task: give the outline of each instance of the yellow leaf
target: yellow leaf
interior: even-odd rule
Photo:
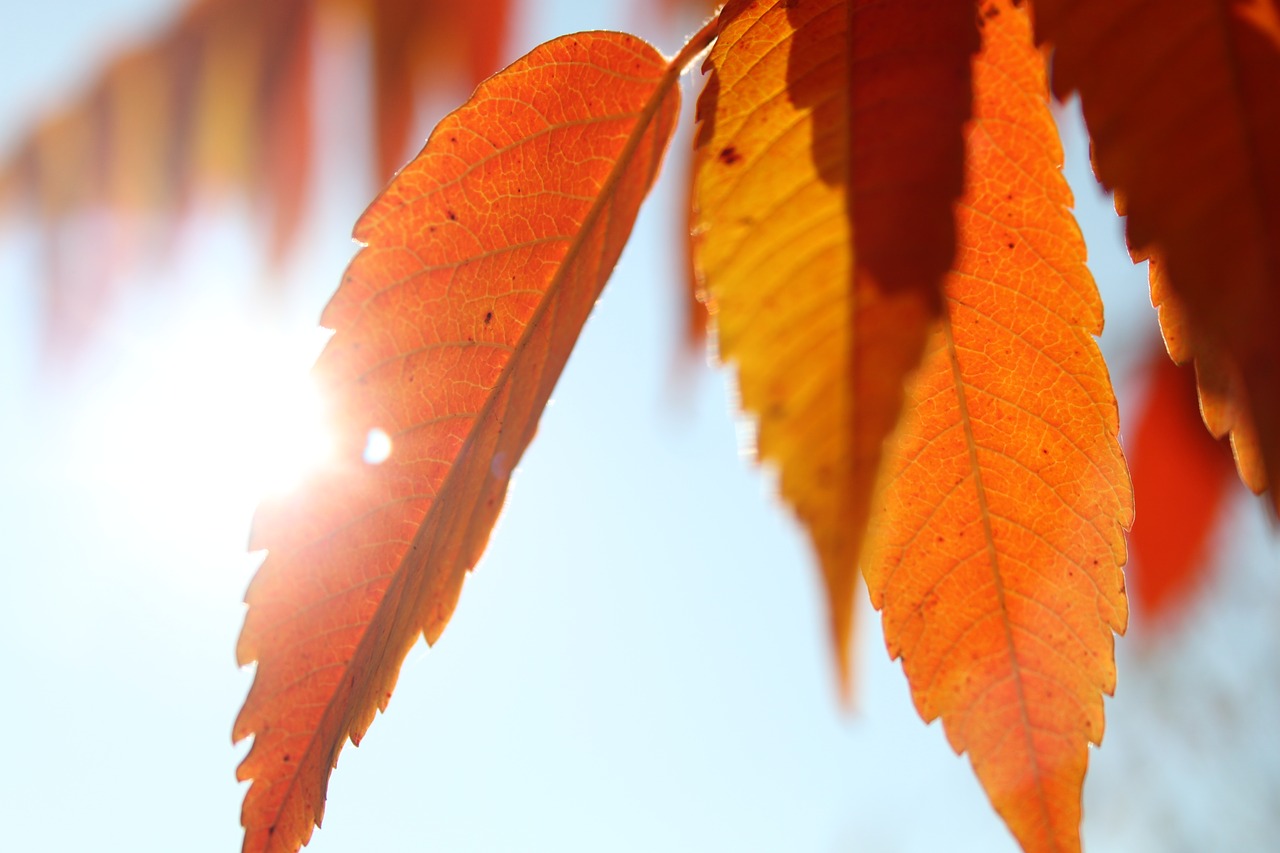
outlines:
[[[973,8],[947,0],[911,0],[889,3],[860,0],[742,1],[722,10],[723,30],[706,63],[713,73],[699,104],[695,207],[696,265],[717,323],[720,354],[737,366],[743,407],[758,418],[758,455],[779,467],[782,494],[808,530],[820,561],[830,603],[831,629],[842,679],[847,679],[857,563],[884,440],[898,422],[904,379],[918,362],[930,323],[940,308],[939,286],[954,254],[953,204],[963,188],[962,125],[968,114],[970,59],[977,40]]]

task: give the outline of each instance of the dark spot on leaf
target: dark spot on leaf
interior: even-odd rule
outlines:
[[[447,216],[450,221],[457,221],[457,216],[455,212],[451,209],[447,211]]]
[[[718,159],[723,163],[727,165],[732,165],[741,161],[743,157],[734,146],[730,145],[722,149],[718,155]]]
[[[493,311],[489,311],[485,313],[484,321],[485,325],[489,325],[492,321],[494,317]]]

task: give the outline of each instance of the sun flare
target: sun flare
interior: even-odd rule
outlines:
[[[93,478],[119,511],[137,514],[177,531],[194,532],[214,517],[242,516],[264,498],[285,494],[330,457],[333,445],[321,396],[308,369],[330,333],[318,328],[290,334],[263,324],[219,318],[219,322],[205,321],[145,341],[128,356],[129,363],[100,388],[79,416],[72,447],[82,475]]]

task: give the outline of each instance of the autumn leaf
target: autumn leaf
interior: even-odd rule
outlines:
[[[737,367],[743,407],[758,419],[758,455],[779,468],[782,494],[808,530],[819,558],[830,604],[831,629],[842,678],[847,680],[857,563],[884,440],[899,420],[903,379],[918,363],[930,322],[940,308],[939,286],[955,252],[952,204],[963,186],[962,126],[968,114],[970,54],[977,48],[973,9],[945,0],[891,3],[833,0],[742,2],[730,2],[721,13],[722,32],[705,65],[712,73],[700,102],[696,155],[695,238],[697,268],[717,325],[720,355]]]
[[[241,663],[258,662],[254,683],[233,731],[237,740],[254,735],[253,747],[239,769],[240,779],[253,779],[243,808],[246,853],[296,850],[320,821],[329,772],[346,737],[358,743],[378,709],[385,709],[403,659],[420,634],[433,643],[451,616],[465,573],[476,564],[501,506],[507,485],[590,309],[615,264],[654,177],[677,118],[679,71],[708,36],[670,63],[636,37],[613,33],[585,33],[548,42],[480,86],[473,98],[437,126],[422,153],[367,210],[354,231],[364,247],[353,261],[322,320],[336,332],[314,369],[337,411],[339,460],[292,499],[259,510],[252,545],[270,552],[245,596],[250,606],[237,651]],[[390,456],[376,466],[361,459],[370,435],[390,442]]]
[[[690,282],[711,313],[720,355],[736,369],[743,409],[757,427],[757,452],[812,541],[829,601],[829,626],[846,694],[856,583],[863,577],[925,721],[940,718],[953,749],[967,753],[992,802],[1026,851],[1078,851],[1082,778],[1103,732],[1103,695],[1115,689],[1114,634],[1127,626],[1123,531],[1134,519],[1113,391],[1095,341],[1103,319],[1063,177],[1044,61],[1052,56],[1054,93],[1080,92],[1101,180],[1115,191],[1135,260],[1151,260],[1151,295],[1172,361],[1194,364],[1204,422],[1214,436],[1229,435],[1241,479],[1280,502],[1280,160],[1280,0],[1036,0],[1034,18],[1023,0],[732,0],[671,62],[631,35],[589,32],[552,41],[480,85],[471,101],[446,118],[356,225],[360,250],[323,318],[336,332],[314,372],[333,403],[337,456],[300,491],[259,509],[252,546],[270,551],[250,588],[238,659],[259,665],[233,735],[254,743],[243,763],[245,851],[295,851],[320,823],[329,775],[348,736],[356,744],[388,701],[407,650],[443,631],[500,511],[512,472],[654,180],[678,117],[678,75],[709,44],[689,188]],[[115,253],[138,212],[177,223],[203,186],[252,193],[272,259],[282,259],[305,212],[314,132],[312,35],[318,17],[368,31],[376,175],[391,178],[415,143],[423,94],[481,82],[498,64],[512,20],[512,0],[193,0],[170,28],[112,62],[81,97],[51,112],[0,165],[0,204],[28,197],[49,239],[48,317],[71,341],[108,301]],[[1137,434],[1147,506],[1133,547],[1184,575],[1225,485],[1170,428],[1174,369],[1166,365]],[[1199,483],[1192,502],[1158,479],[1174,466]],[[65,252],[67,223],[92,218],[101,225]],[[709,9],[709,0],[661,0],[647,10]],[[688,337],[707,327],[693,312]],[[91,274],[67,275],[69,259]]]
[[[1102,329],[1102,305],[1085,265],[1085,245],[1067,209],[1072,197],[1060,170],[1062,153],[1048,105],[1043,61],[1031,42],[1028,16],[1008,0],[982,2],[983,47],[974,67],[974,118],[968,129],[968,188],[957,210],[959,252],[945,284],[946,311],[908,392],[908,415],[887,456],[885,484],[864,569],[873,604],[882,611],[888,651],[903,662],[917,708],[926,722],[940,717],[953,749],[967,753],[992,802],[1026,851],[1079,850],[1081,791],[1090,743],[1099,744],[1103,731],[1102,694],[1114,690],[1113,631],[1124,631],[1127,615],[1122,566],[1133,503],[1118,440],[1118,415],[1108,376],[1094,338]]]
[[[1162,334],[1169,357],[1177,364],[1194,364],[1199,397],[1199,412],[1207,429],[1216,438],[1228,437],[1242,482],[1257,494],[1267,489],[1267,474],[1259,435],[1249,410],[1241,369],[1226,348],[1207,344],[1207,331],[1193,320],[1189,307],[1171,287],[1166,262],[1145,252],[1135,254],[1136,258],[1148,260],[1152,303],[1157,309]],[[1117,208],[1123,212],[1125,206],[1123,198],[1117,196]]]
[[[1178,325],[1185,355],[1197,361],[1206,418],[1212,431],[1231,430],[1242,480],[1257,492],[1280,481],[1280,347],[1280,193],[1280,79],[1280,17],[1274,0],[1040,0],[1035,4],[1037,36],[1053,45],[1053,89],[1060,98],[1078,90],[1093,144],[1097,177],[1123,197],[1130,245],[1139,259],[1158,254],[1167,282],[1153,281],[1153,301],[1163,306],[1173,294],[1181,304],[1160,314],[1166,336]],[[1280,491],[1272,488],[1272,502],[1280,510]]]
[[[455,87],[465,92],[498,67],[510,24],[510,0],[474,0],[468,3],[422,0],[193,0],[167,29],[112,61],[82,95],[45,116],[0,164],[0,206],[13,207],[26,198],[35,200],[47,233],[79,211],[106,209],[124,221],[129,214],[150,213],[170,232],[159,235],[159,243],[168,244],[199,188],[250,193],[260,214],[270,260],[279,264],[292,247],[307,206],[314,136],[311,74],[313,33],[317,16],[371,29],[377,184],[387,181],[408,157],[422,95]],[[132,256],[143,235],[118,228],[87,246],[82,235],[71,252],[52,243],[45,279],[49,349],[56,355],[79,342],[111,295],[112,280],[127,271],[102,262],[93,271],[102,281],[88,284],[65,272],[71,256]]]
[[[249,184],[257,189],[259,207],[270,212],[268,248],[272,262],[280,264],[290,248],[302,223],[310,178],[312,140],[314,125],[311,98],[312,81],[314,9],[305,3],[292,8],[283,3],[268,21],[269,27],[264,35],[266,42],[279,47],[267,52],[264,69],[263,118],[256,147],[259,152]]]
[[[510,25],[510,0],[338,0],[332,1],[355,6],[370,22],[374,86],[377,180],[386,180],[400,168],[413,133],[421,93],[438,87],[439,80],[460,78],[470,87],[497,69]]]
[[[1231,456],[1225,445],[1213,439],[1203,428],[1196,403],[1195,377],[1188,369],[1177,366],[1160,351],[1149,361],[1147,391],[1133,431],[1130,455],[1135,493],[1139,501],[1139,511],[1129,538],[1134,560],[1127,570],[1129,594],[1139,615],[1155,620],[1167,618],[1190,601],[1210,563],[1208,541],[1228,495],[1232,476]]]

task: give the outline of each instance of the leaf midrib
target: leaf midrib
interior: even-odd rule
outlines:
[[[596,200],[584,218],[577,238],[572,241],[519,339],[513,347],[513,353],[495,381],[471,431],[459,451],[404,557],[395,571],[377,610],[366,625],[359,644],[344,666],[342,682],[347,680],[353,662],[361,658],[374,635],[367,629],[391,608],[393,626],[396,613],[403,604],[403,596],[389,606],[392,590],[406,578],[410,555],[414,554],[432,518],[452,492],[457,482],[456,474],[463,460],[473,449],[476,436],[493,415],[496,403],[534,331],[539,328],[552,302],[556,302],[565,278],[565,271],[575,264],[586,242],[580,238],[594,227],[609,207],[608,200],[629,167],[661,106],[670,93],[688,61],[707,45],[691,49],[705,39],[709,43],[708,32],[715,22],[701,30],[668,65],[643,109],[637,115],[635,128],[597,194]],[[294,771],[269,827],[277,826],[299,784],[302,772]],[[387,646],[383,644],[381,651],[368,662],[362,682],[368,680],[368,673],[380,672],[386,660]],[[319,745],[322,738],[313,735],[296,767],[300,770]],[[317,735],[324,730],[335,706],[332,696],[326,704],[324,715],[315,730]],[[349,723],[336,739],[339,749],[343,738],[350,735]],[[323,798],[316,815],[323,810]],[[327,787],[327,778],[321,787]]]
[[[1051,843],[1057,847],[1054,825],[1032,735],[1032,725],[1027,712],[1028,702],[1020,663],[1017,658],[1016,649],[1000,565],[999,552],[995,542],[990,510],[978,456],[978,445],[967,401],[965,382],[959,359],[948,306],[939,322],[946,339],[947,351],[957,398],[957,407],[972,471],[979,512],[999,610],[1018,702],[1018,710],[1028,756],[1035,766],[1034,781],[1037,803],[1041,812],[1046,833]]]

